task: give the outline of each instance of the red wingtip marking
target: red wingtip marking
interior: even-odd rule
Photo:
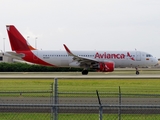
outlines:
[[[71,52],[65,44],[63,44],[65,48],[68,53],[72,53]]]

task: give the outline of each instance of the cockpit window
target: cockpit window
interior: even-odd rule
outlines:
[[[152,55],[148,54],[146,54],[146,57],[152,57]]]

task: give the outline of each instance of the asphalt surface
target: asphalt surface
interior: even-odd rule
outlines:
[[[54,99],[53,97],[53,101],[51,97],[0,97],[0,104],[49,104],[54,103]],[[156,97],[148,98],[150,97],[144,98],[121,98],[121,105],[160,105],[160,98],[158,98],[155,96]],[[73,97],[59,97],[58,100],[58,104],[99,104],[98,98],[78,97],[79,98]],[[102,104],[115,105],[119,105],[119,98],[100,98]]]
[[[1,71],[0,75],[0,79],[52,79],[56,78],[61,79],[75,79],[73,78],[82,79],[119,79],[141,79],[139,78],[146,79],[159,79],[160,77],[160,71],[156,70],[154,71],[141,71],[141,74],[137,75],[136,75],[134,71],[118,71],[111,73],[105,73],[91,72],[87,75],[81,75],[81,73],[79,72],[54,72],[50,73],[44,72],[40,73],[34,72],[20,72],[2,73]]]
[[[102,105],[107,105],[110,107],[103,107],[103,113],[114,114],[118,114],[118,110],[121,110],[121,113],[124,114],[160,114],[160,107],[156,108],[155,108],[152,106],[160,105],[160,98],[122,98],[120,104],[118,98],[101,98],[101,101]],[[32,97],[1,97],[0,100],[0,112],[3,113],[1,112],[7,113],[5,112],[31,113],[50,113],[55,111],[54,107],[42,107],[44,106],[37,107],[35,106],[31,107],[27,107],[28,103],[30,105],[42,105],[46,104],[46,105],[54,103],[54,99],[47,97],[36,97],[38,98]],[[68,105],[67,107],[65,106],[58,107],[58,113],[98,113],[99,109],[98,105],[99,105],[98,99],[96,98],[59,98],[58,100],[58,104],[61,105]],[[114,105],[131,105],[131,107],[114,107]],[[84,107],[84,105],[94,105],[91,107]],[[150,107],[142,107],[142,105],[146,105]],[[4,106],[2,105],[7,105],[11,104],[11,106]],[[132,107],[132,105],[134,106],[134,105],[138,107]],[[18,106],[14,106],[16,103]],[[78,103],[80,105],[77,107]],[[26,105],[24,106],[20,106],[21,105]],[[93,106],[96,105],[98,106]]]

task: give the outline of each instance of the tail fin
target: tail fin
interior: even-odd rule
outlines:
[[[10,25],[5,26],[7,27],[8,37],[9,35],[10,44],[13,52],[14,51],[24,51],[33,50],[37,50],[34,48],[30,45],[29,44],[26,40],[21,34],[15,27],[16,26]]]

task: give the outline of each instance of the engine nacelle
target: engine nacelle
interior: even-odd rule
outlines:
[[[68,65],[71,67],[76,67],[74,68],[80,67],[80,63],[78,62],[73,62]]]
[[[100,62],[98,67],[100,68],[96,69],[101,72],[110,72],[114,71],[114,68],[115,66],[113,62]]]

